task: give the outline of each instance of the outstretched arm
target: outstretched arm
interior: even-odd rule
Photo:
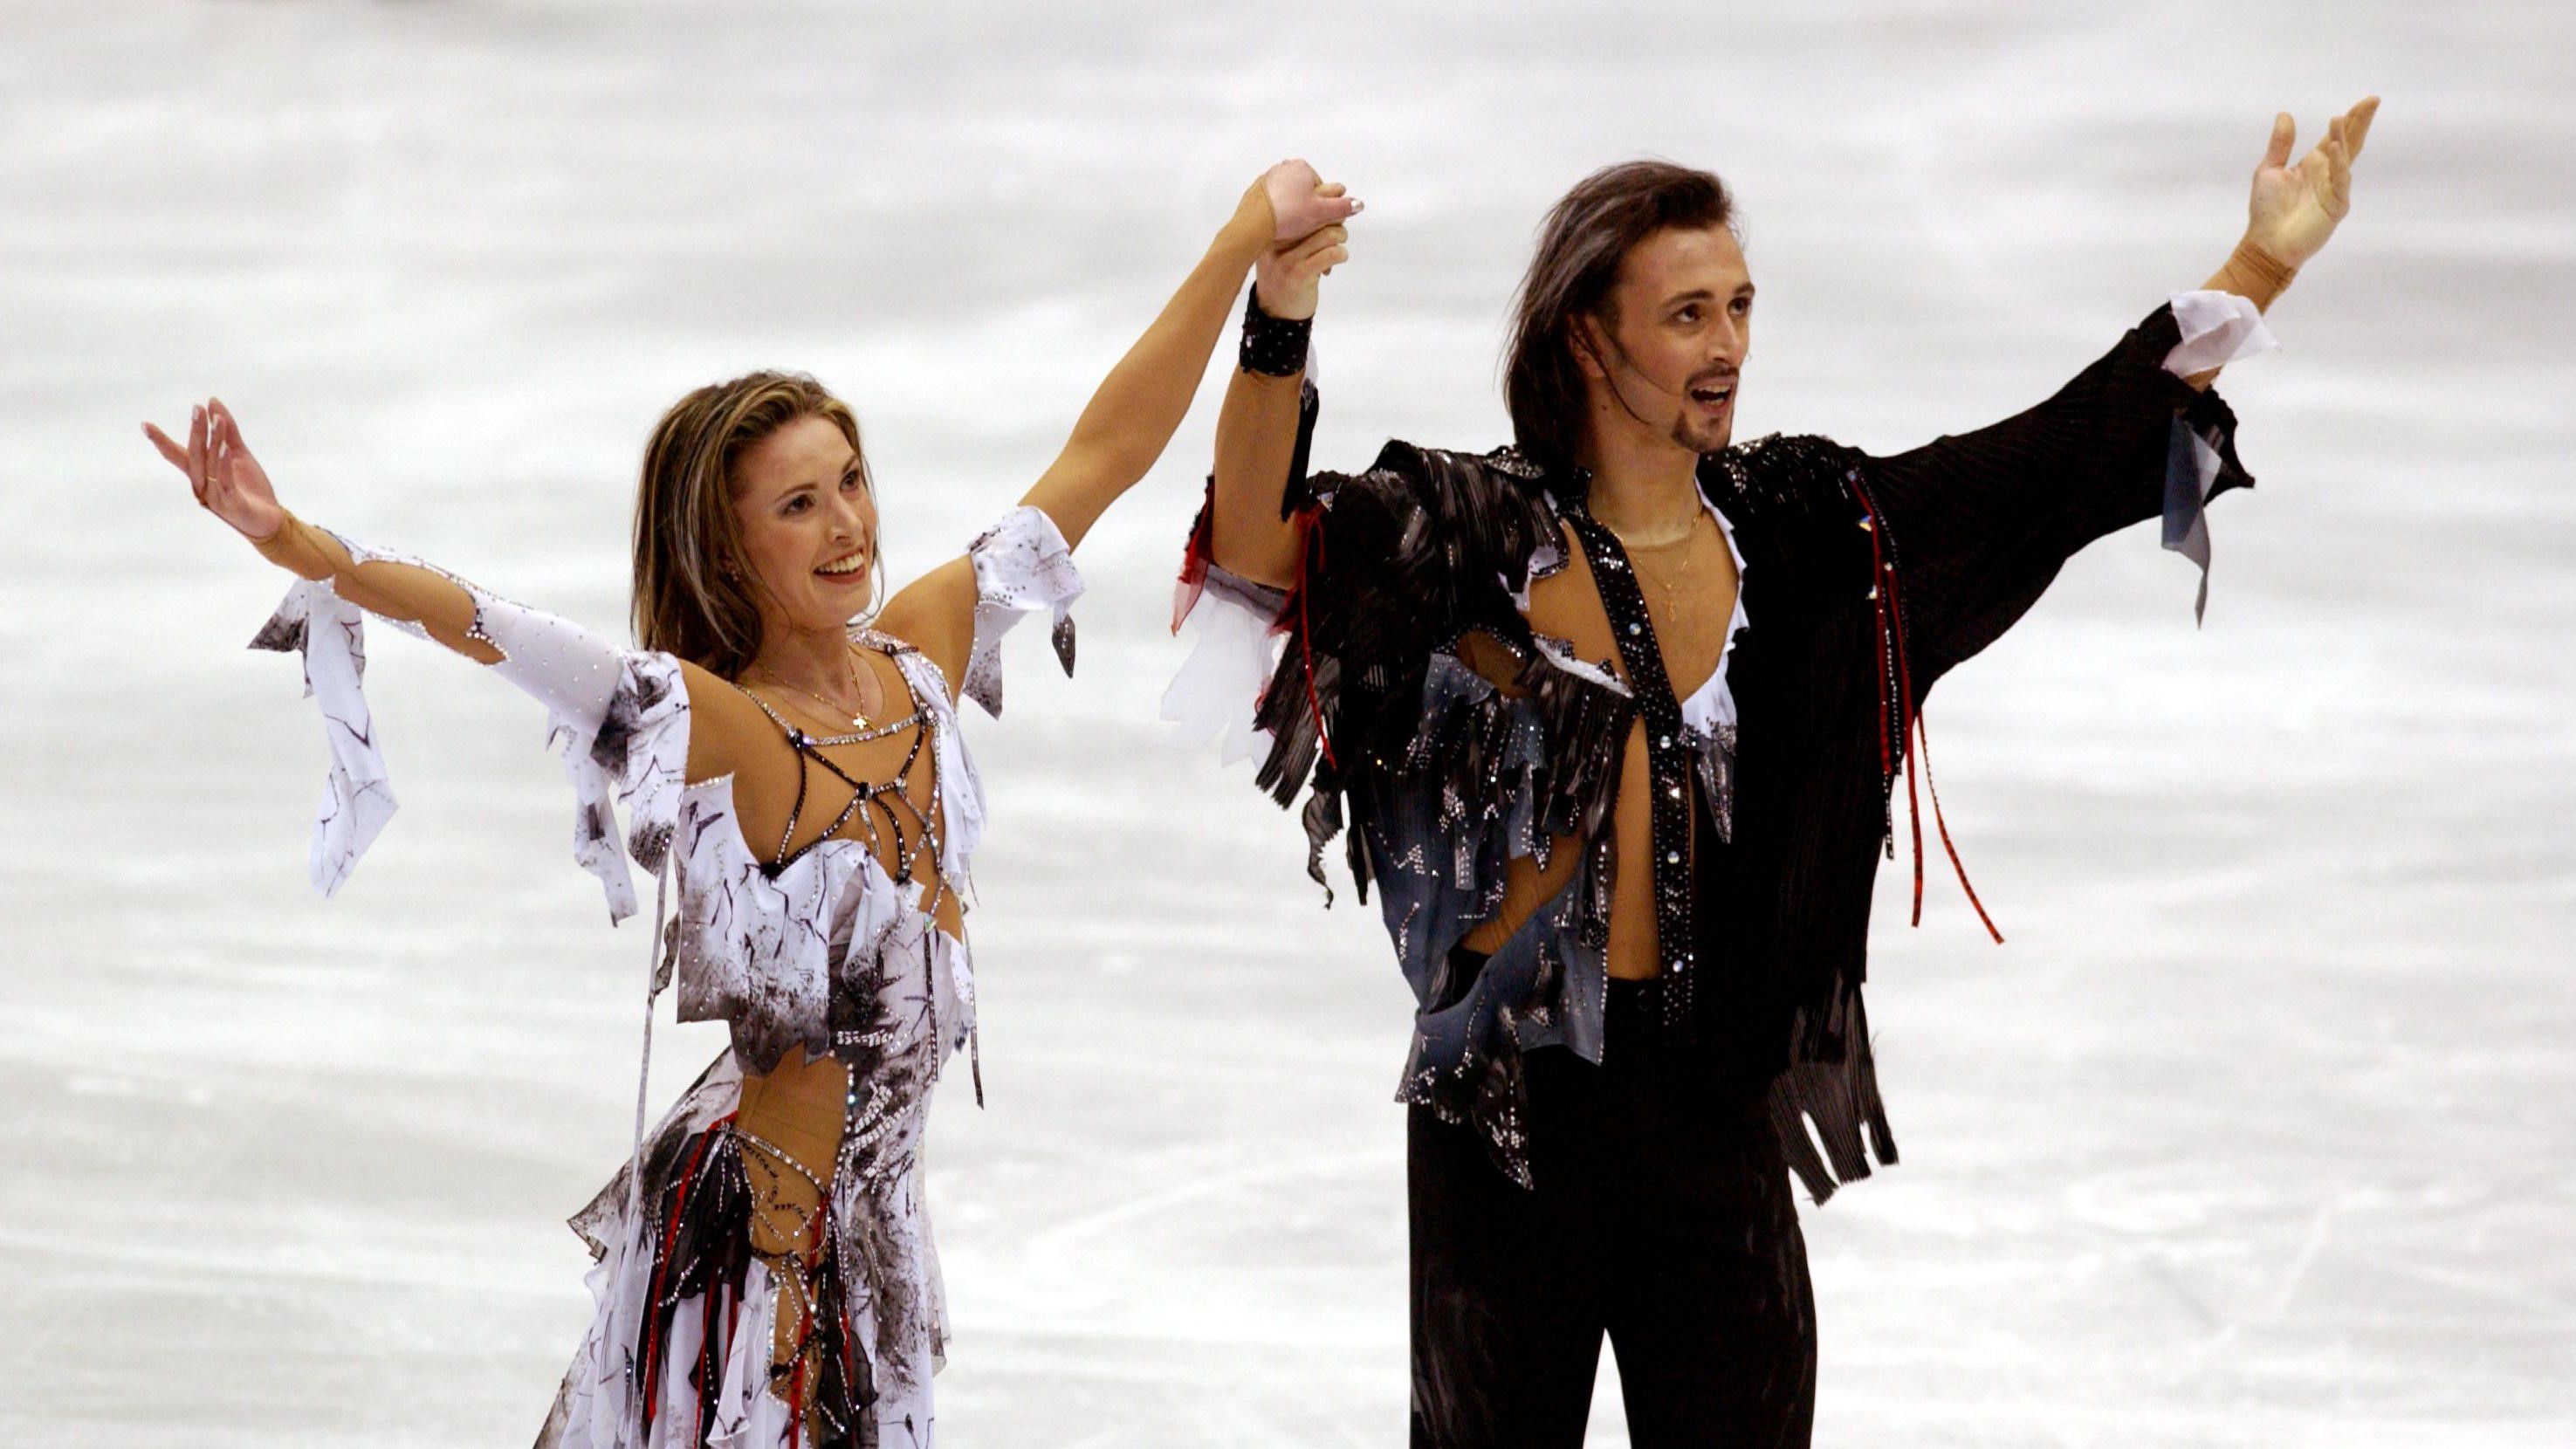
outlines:
[[[503,658],[498,648],[478,635],[475,597],[462,583],[425,566],[384,559],[361,562],[340,539],[295,517],[283,507],[267,474],[241,436],[236,420],[219,398],[193,408],[188,442],[184,448],[148,421],[143,430],[162,456],[187,477],[198,503],[240,533],[271,562],[307,580],[329,583],[342,600],[397,622],[417,625],[435,641],[482,664],[496,664]]]
[[[638,653],[563,619],[506,601],[427,564],[365,550],[300,520],[284,508],[228,410],[218,399],[195,409],[185,447],[147,422],[146,436],[186,476],[199,503],[300,579],[253,645],[303,655],[307,687],[323,713],[334,760],[312,854],[312,878],[326,894],[336,890],[395,808],[360,682],[364,661],[361,609],[410,628],[495,670],[546,705],[557,729],[570,739],[565,762],[578,796],[575,857],[603,881],[613,918],[636,909],[632,883],[619,852],[611,795],[626,801],[632,821],[627,850],[650,868],[659,868],[681,782],[732,769],[732,730],[690,728],[691,699],[718,701],[712,717],[739,708],[711,673],[666,655]]]
[[[2297,269],[2320,250],[2350,207],[2350,164],[2378,107],[2370,97],[2330,123],[2327,138],[2295,166],[2289,166],[2290,119],[2280,116],[2254,178],[2247,231],[2203,293],[2183,294],[2151,316],[2049,399],[2013,417],[1885,459],[1861,461],[1860,482],[1886,516],[1886,539],[1901,580],[1904,620],[1915,645],[1915,679],[1925,687],[1948,668],[1981,650],[2026,613],[2072,554],[2111,531],[2163,514],[2167,546],[2206,566],[2209,550],[2200,506],[2209,496],[2250,482],[2233,454],[2234,415],[2209,387],[2219,363],[2260,330],[2237,297],[2261,310],[2275,300]]]
[[[188,443],[183,447],[148,422],[144,431],[164,457],[187,476],[199,503],[243,535],[268,561],[307,580],[326,583],[339,600],[396,623],[415,627],[433,641],[500,672],[569,722],[596,725],[616,684],[614,663],[625,653],[615,642],[561,618],[507,602],[427,563],[368,552],[362,556],[335,534],[299,519],[279,502],[273,483],[243,439],[236,419],[218,398],[194,409]],[[698,731],[692,741],[690,778],[704,778],[731,769],[718,731]],[[709,688],[717,679],[693,663],[680,662],[693,696],[730,693]],[[511,627],[544,639],[544,647],[511,651],[506,634]]]
[[[1233,215],[1163,310],[1106,377],[1084,410],[1061,453],[1021,501],[1042,511],[1070,546],[1078,543],[1099,516],[1156,462],[1190,405],[1244,276],[1259,256],[1280,241],[1332,228],[1360,207],[1337,186],[1323,186],[1307,163],[1292,160],[1274,167],[1246,191]],[[970,560],[961,557],[933,570],[889,601],[882,620],[888,630],[924,649],[957,682],[972,640],[977,589]]]

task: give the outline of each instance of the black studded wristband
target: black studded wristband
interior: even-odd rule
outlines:
[[[1247,301],[1242,324],[1239,366],[1244,370],[1279,378],[1298,376],[1305,367],[1313,319],[1287,320],[1271,316],[1259,304],[1256,286],[1247,290]]]

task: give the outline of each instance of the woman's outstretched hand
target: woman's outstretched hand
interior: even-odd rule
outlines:
[[[2361,152],[2380,100],[2372,95],[2329,122],[2326,137],[2294,165],[2289,162],[2296,128],[2289,113],[2277,114],[2269,146],[2253,177],[2246,241],[2285,268],[2296,269],[2321,249],[2350,208],[2351,165]]]
[[[1364,208],[1361,202],[1348,196],[1341,183],[1325,183],[1311,165],[1302,159],[1291,159],[1271,167],[1257,184],[1269,203],[1273,224],[1272,245],[1282,245],[1303,239],[1325,226],[1343,222]]]
[[[1271,167],[1244,192],[1233,225],[1266,233],[1268,245],[1275,246],[1301,240],[1322,227],[1342,222],[1362,209],[1363,203],[1349,196],[1340,183],[1325,184],[1309,163],[1294,158]]]
[[[216,398],[193,409],[188,441],[184,448],[150,422],[143,424],[144,433],[163,457],[186,476],[197,501],[255,544],[269,540],[283,526],[286,515],[263,468],[249,451],[229,410]]]

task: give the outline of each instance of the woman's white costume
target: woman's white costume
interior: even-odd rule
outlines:
[[[930,1089],[950,1054],[972,1039],[975,996],[969,948],[925,910],[914,861],[935,863],[940,888],[966,892],[985,803],[939,666],[901,642],[859,631],[853,636],[892,655],[912,696],[916,747],[931,751],[935,801],[907,798],[900,777],[857,805],[861,826],[889,826],[900,844],[892,874],[867,839],[834,833],[791,855],[745,839],[728,776],[686,782],[691,710],[680,664],[671,655],[638,651],[456,580],[475,600],[473,637],[502,653],[496,670],[544,703],[576,797],[574,855],[603,885],[613,920],[639,909],[627,857],[657,877],[650,994],[677,980],[679,1019],[728,1021],[733,1043],[648,1133],[639,1094],[636,1156],[572,1222],[599,1259],[589,1278],[598,1308],[539,1442],[574,1449],[608,1446],[841,1444],[908,1447],[932,1442],[931,1378],[947,1339],[940,1278],[922,1198],[918,1153]],[[363,613],[324,580],[298,582],[253,645],[302,653],[308,691],[325,717],[333,764],[312,844],[311,877],[326,895],[337,889],[396,807],[363,693]],[[851,1076],[843,1144],[803,1254],[785,1264],[753,1252],[745,1153],[795,1166],[734,1122],[744,1073],[768,1071],[791,1049],[839,1057]],[[999,713],[999,637],[1029,612],[1052,612],[1059,655],[1071,666],[1069,604],[1083,589],[1061,534],[1041,510],[1021,507],[969,547],[979,596],[964,693]],[[773,1325],[781,1314],[813,1349],[774,1369]],[[787,745],[814,757],[817,741],[787,725]],[[420,561],[348,545],[355,560]],[[674,883],[677,911],[660,927],[661,896]]]

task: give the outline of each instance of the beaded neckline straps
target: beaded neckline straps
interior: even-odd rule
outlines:
[[[798,757],[797,791],[775,853],[765,870],[774,876],[823,843],[836,837],[855,818],[866,833],[866,844],[890,862],[889,874],[898,886],[912,883],[918,861],[938,848],[938,833],[931,812],[912,798],[910,776],[930,736],[931,720],[906,676],[903,682],[912,708],[906,715],[856,732],[817,736],[784,717],[772,704],[746,689],[742,691],[781,731]],[[808,793],[811,761],[852,789],[852,796],[831,823],[803,847],[790,850]],[[862,781],[821,752],[825,747],[871,743],[907,732],[912,736],[904,757],[885,782]]]
[[[1561,510],[1587,556],[1645,730],[1650,777],[1651,871],[1661,979],[1662,1023],[1667,1031],[1687,1032],[1696,977],[1691,917],[1693,884],[1690,864],[1692,755],[1680,708],[1667,676],[1659,643],[1626,551],[1612,532],[1591,515],[1578,498]]]

